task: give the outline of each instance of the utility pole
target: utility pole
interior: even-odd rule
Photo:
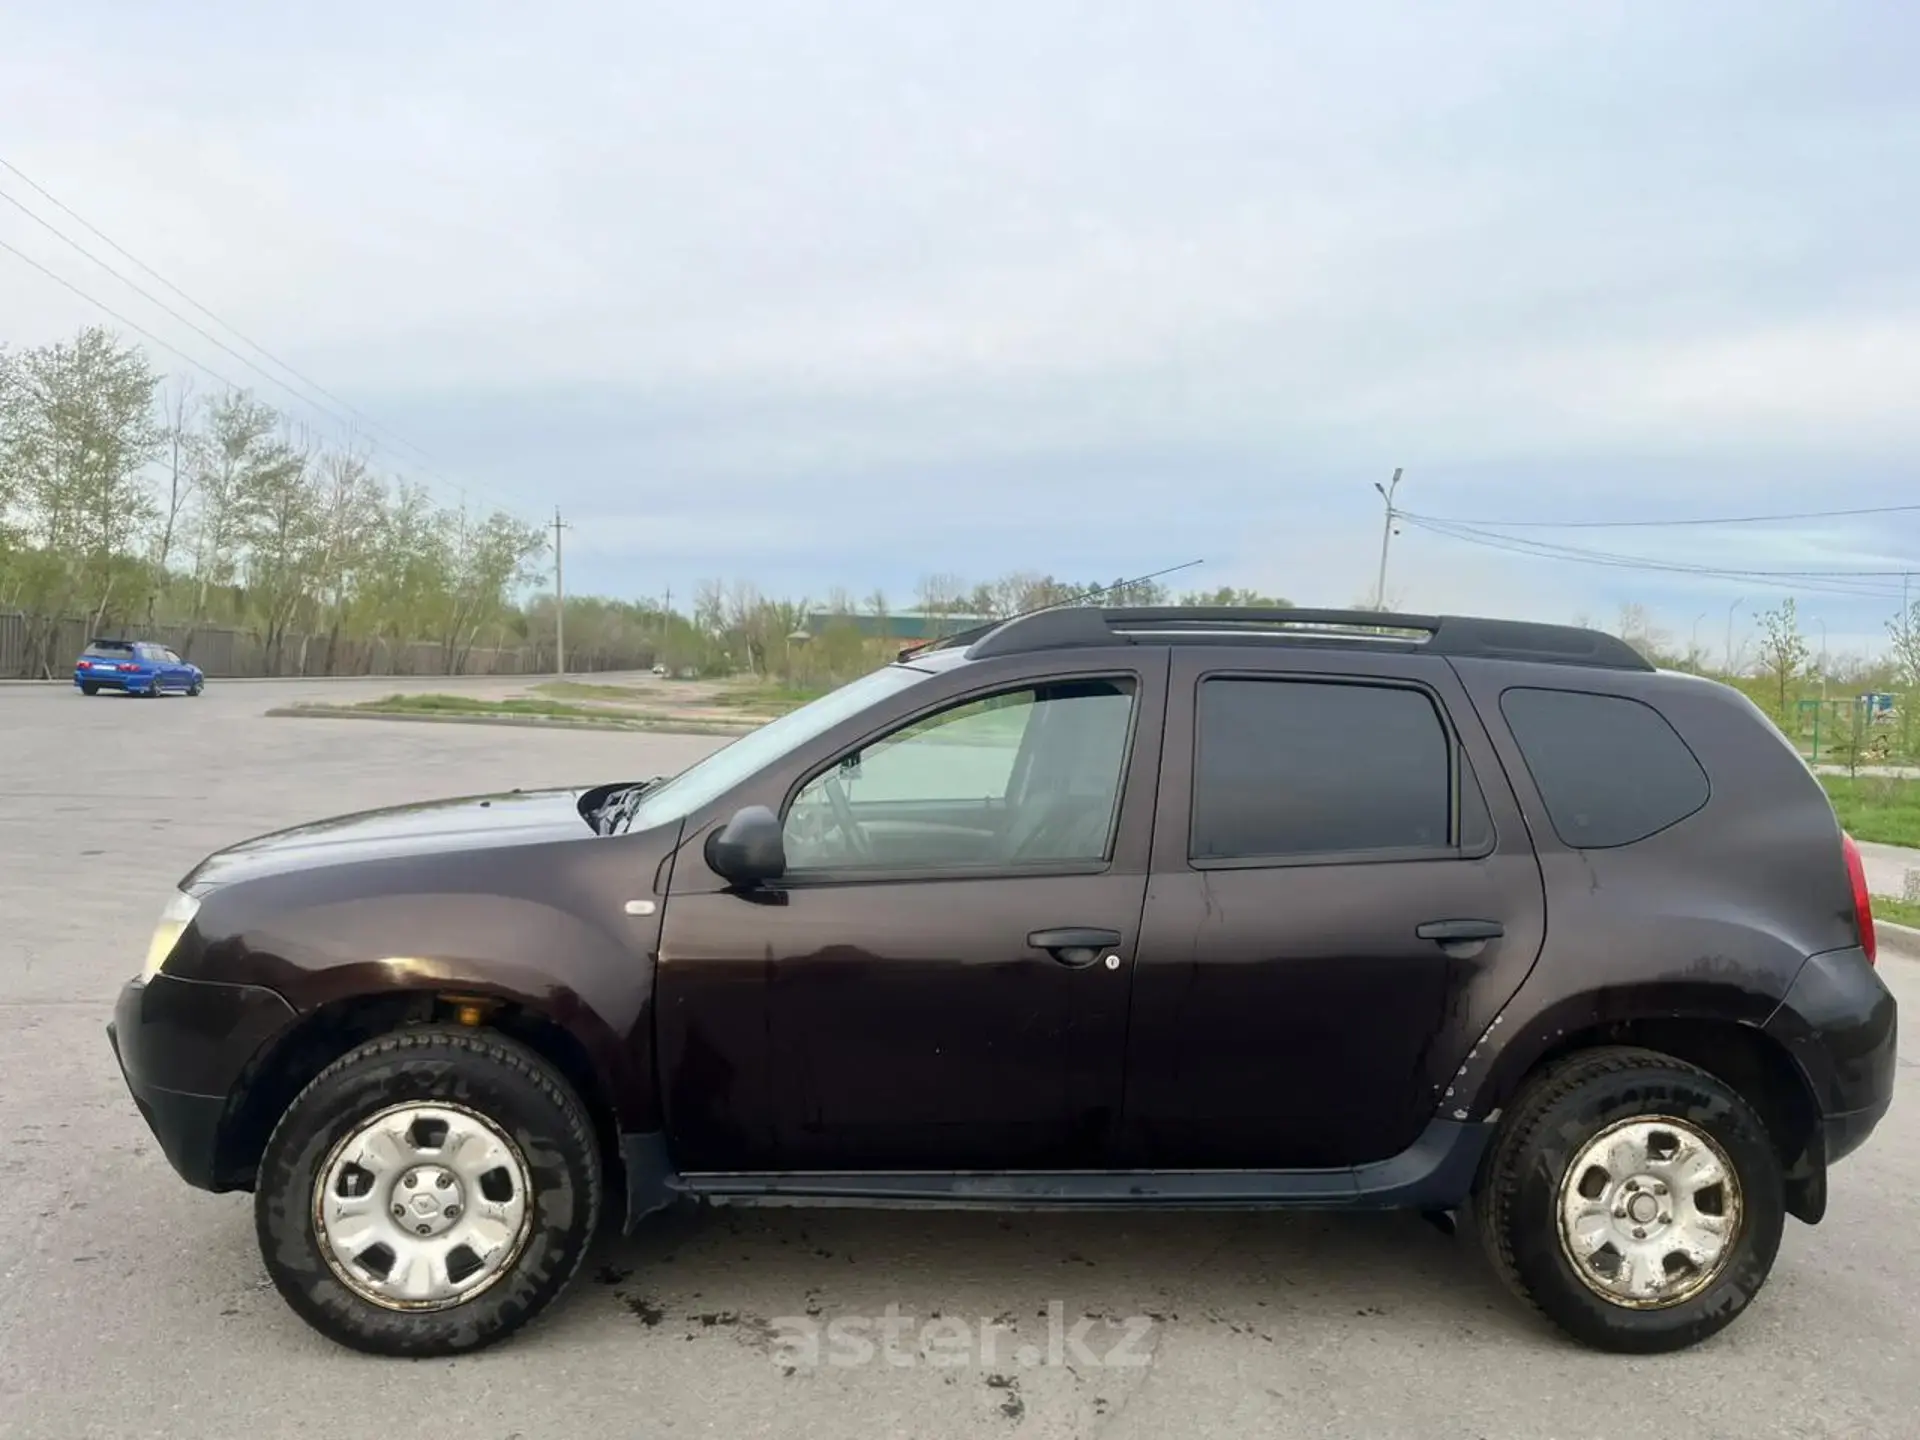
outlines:
[[[1734,671],[1733,640],[1733,625],[1734,613],[1743,602],[1744,596],[1735,599],[1729,607],[1726,635],[1726,659],[1727,673],[1731,677]]]
[[[1384,488],[1376,481],[1374,487],[1385,501],[1385,510],[1379,567],[1374,600],[1374,609],[1382,612],[1385,608],[1385,591],[1389,546],[1396,514],[1394,507],[1394,497],[1402,475],[1402,467],[1396,467],[1390,482]]]
[[[554,535],[554,564],[556,607],[556,675],[565,677],[564,614],[565,592],[564,593],[562,535],[564,530],[572,527],[563,520],[560,509],[556,506],[552,523]]]

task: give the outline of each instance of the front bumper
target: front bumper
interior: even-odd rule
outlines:
[[[1820,1112],[1825,1164],[1829,1165],[1861,1147],[1892,1105],[1897,1065],[1897,1002],[1862,950],[1850,948],[1813,956],[1807,961],[1774,1014],[1763,1029],[1787,1048],[1806,1077]]]
[[[293,1009],[275,992],[259,987],[180,979],[161,974],[148,981],[132,980],[122,989],[107,1036],[133,1099],[172,1167],[189,1185],[208,1190],[228,1189],[220,1170],[220,1139],[238,1081],[258,1052],[294,1019]]]

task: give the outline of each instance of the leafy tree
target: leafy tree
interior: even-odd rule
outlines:
[[[120,343],[110,332],[98,326],[82,330],[74,339],[7,355],[0,387],[0,495],[19,518],[17,543],[39,552],[15,570],[19,599],[38,613],[27,642],[39,668],[47,669],[54,621],[85,597],[92,625],[98,628],[117,605],[129,606],[143,578],[131,554],[158,512],[153,494],[139,472],[159,451],[161,436],[153,401],[160,379],[141,350]]]

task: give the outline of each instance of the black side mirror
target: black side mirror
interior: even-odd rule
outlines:
[[[782,825],[777,815],[766,806],[756,805],[741,808],[720,829],[709,832],[704,848],[706,862],[715,873],[736,885],[750,886],[780,878],[784,873],[786,863]]]

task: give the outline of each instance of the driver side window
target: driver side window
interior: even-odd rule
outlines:
[[[972,700],[923,717],[839,759],[800,788],[783,828],[789,875],[810,870],[991,868],[1105,860],[1109,851],[1132,728],[1133,684],[1100,678],[1030,687]]]

